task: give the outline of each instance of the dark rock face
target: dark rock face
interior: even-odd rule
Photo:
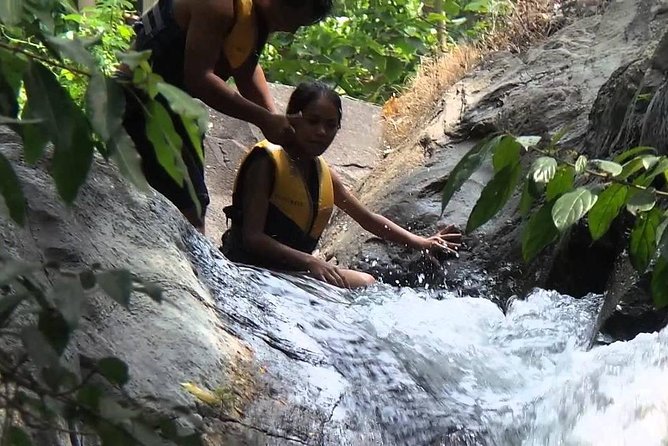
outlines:
[[[424,235],[435,232],[436,225],[451,223],[463,226],[490,172],[480,171],[464,184],[441,216],[440,192],[452,167],[480,138],[497,131],[546,136],[567,129],[561,144],[575,149],[591,158],[609,156],[638,145],[652,145],[666,154],[668,137],[668,86],[665,79],[668,67],[668,35],[665,31],[668,17],[661,2],[649,0],[611,2],[602,14],[578,19],[553,35],[543,44],[520,55],[499,53],[450,89],[444,96],[448,101],[457,97],[456,104],[444,104],[440,114],[433,122],[442,126],[442,131],[432,135],[432,149],[421,167],[385,178],[387,188],[381,193],[360,191],[366,203],[375,210]],[[522,262],[519,248],[521,219],[515,211],[518,202],[515,196],[500,216],[469,237],[459,259],[449,258],[442,268],[435,268],[418,254],[379,242],[344,218],[337,219],[337,229],[331,232],[323,250],[347,265],[370,272],[391,283],[452,287],[474,295],[482,295],[502,301],[514,294],[524,295],[534,284],[576,296],[615,289],[608,299],[622,304],[620,313],[613,315],[610,325],[624,313],[622,295],[630,295],[630,289],[616,287],[614,266],[626,243],[624,222],[603,239],[594,244],[585,228],[577,228],[529,264]],[[655,329],[663,318],[642,313],[638,321],[649,321],[644,327],[640,322],[635,332]],[[639,314],[637,307],[625,314]]]

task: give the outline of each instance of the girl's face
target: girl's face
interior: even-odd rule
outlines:
[[[295,119],[293,123],[296,142],[301,150],[303,156],[313,158],[322,155],[332,142],[339,128],[339,113],[336,105],[326,98],[321,96],[307,105],[301,112],[301,118]]]

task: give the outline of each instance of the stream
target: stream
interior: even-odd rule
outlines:
[[[193,240],[188,242],[200,278],[217,298],[219,315],[229,330],[252,346],[258,359],[283,384],[291,403],[324,412],[318,435],[310,437],[291,428],[292,418],[281,415],[274,425],[288,444],[365,445],[668,445],[668,331],[640,335],[631,341],[587,346],[597,337],[595,322],[604,298],[595,294],[578,299],[537,288],[524,299],[512,299],[505,314],[491,300],[456,295],[451,291],[403,288],[380,284],[358,291],[343,291],[310,279],[233,265],[207,244]]]

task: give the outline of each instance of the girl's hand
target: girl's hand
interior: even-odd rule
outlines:
[[[449,225],[432,236],[424,239],[423,249],[432,257],[438,253],[446,253],[453,254],[458,257],[457,251],[461,245],[462,238],[462,234],[456,229],[454,225]]]
[[[308,273],[317,279],[330,284],[343,288],[350,288],[345,276],[341,274],[336,266],[315,257],[312,257],[307,264]]]

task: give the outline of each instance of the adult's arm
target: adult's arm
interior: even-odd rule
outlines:
[[[233,23],[234,12],[232,0],[201,0],[192,3],[186,39],[184,62],[184,79],[185,85],[190,94],[199,98],[213,108],[224,114],[252,123],[261,129],[267,139],[278,144],[284,144],[294,132],[286,116],[273,113],[266,108],[246,98],[228,86],[226,82],[215,73],[216,65],[223,50],[224,40]]]
[[[277,111],[274,101],[269,89],[263,69],[259,64],[255,63],[248,66],[244,65],[240,71],[234,74],[235,83],[240,93],[246,98],[263,107],[273,113]]]

